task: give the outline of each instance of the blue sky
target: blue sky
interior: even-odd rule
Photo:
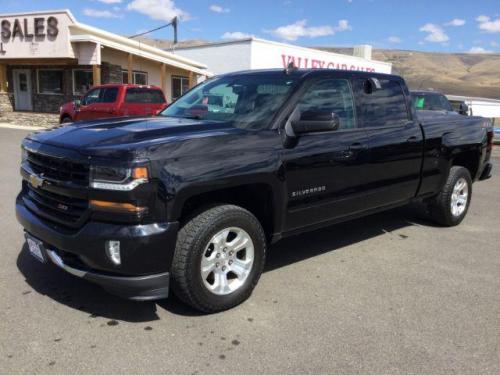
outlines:
[[[160,26],[175,15],[180,16],[179,39],[196,39],[219,40],[249,35],[307,46],[351,46],[355,44],[371,44],[378,48],[390,48],[450,52],[491,52],[500,53],[500,0],[477,0],[473,1],[459,0],[304,0],[173,0],[30,0],[1,0],[0,12],[5,13],[11,12],[69,8],[79,21],[123,35],[129,35]],[[152,37],[171,38],[172,32],[168,29],[152,33]]]

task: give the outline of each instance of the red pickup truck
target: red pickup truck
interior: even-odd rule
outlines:
[[[154,116],[167,107],[167,103],[163,91],[158,86],[125,84],[108,84],[92,87],[80,100],[76,100],[65,104],[60,108],[60,123],[67,123],[79,121],[110,117],[135,116]]]

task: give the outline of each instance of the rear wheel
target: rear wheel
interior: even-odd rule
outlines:
[[[207,210],[195,217],[183,226],[179,233],[172,268],[173,286],[175,294],[182,300],[198,310],[211,313],[228,309],[241,303],[249,297],[260,277],[265,261],[266,241],[263,229],[257,219],[249,212],[241,207],[230,205],[221,205]]]
[[[469,207],[472,191],[472,182],[469,171],[465,167],[454,166],[451,169],[446,183],[441,191],[429,205],[429,208],[432,219],[438,223],[445,226],[454,226],[460,224],[466,215]]]

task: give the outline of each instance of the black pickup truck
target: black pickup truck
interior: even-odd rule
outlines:
[[[491,173],[492,130],[482,118],[457,116],[426,117],[425,122],[417,119],[405,82],[399,76],[329,70],[300,70],[289,69],[232,73],[208,80],[189,91],[155,118],[124,118],[78,123],[30,135],[22,143],[22,190],[16,200],[17,218],[24,228],[29,251],[42,262],[50,262],[72,274],[99,284],[111,293],[135,300],[153,300],[167,297],[170,286],[183,301],[204,312],[213,312],[231,308],[248,298],[258,281],[264,266],[267,245],[285,237],[417,201],[427,203],[432,219],[445,226],[458,225],[467,213],[474,181],[487,179]]]

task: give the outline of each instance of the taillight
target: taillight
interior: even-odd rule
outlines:
[[[486,118],[482,120],[482,128],[486,130],[487,134],[487,151],[489,152],[492,150],[494,142],[493,143],[494,137],[494,125],[493,127],[494,120]]]

